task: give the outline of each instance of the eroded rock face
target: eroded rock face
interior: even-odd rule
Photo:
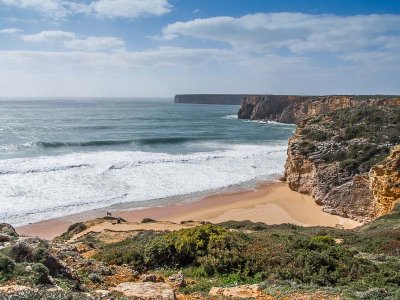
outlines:
[[[374,212],[376,216],[380,216],[391,211],[396,201],[400,200],[400,145],[393,147],[389,156],[380,163],[372,167],[369,175],[370,179],[370,187],[372,191],[374,199]]]
[[[121,293],[126,297],[132,297],[132,299],[149,300],[157,299],[158,300],[175,300],[176,298],[174,290],[167,284],[163,283],[145,282],[138,283],[134,282],[128,282],[124,283],[121,283],[112,290]]]
[[[278,95],[270,95],[266,96],[248,96],[243,99],[238,115],[239,119],[264,120],[275,121],[283,123],[298,124],[302,121],[310,117],[328,113],[342,108],[353,107],[364,105],[382,106],[395,105],[400,105],[400,97],[368,96],[300,96]]]
[[[323,206],[324,211],[363,222],[367,222],[374,218],[391,211],[394,202],[400,198],[400,146],[396,146],[390,155],[388,145],[393,142],[400,143],[400,107],[365,106],[338,110],[326,115],[310,118],[300,123],[295,133],[289,140],[287,160],[285,166],[285,178],[290,188],[301,193],[311,195],[317,203]]]

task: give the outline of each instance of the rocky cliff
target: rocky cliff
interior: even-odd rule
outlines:
[[[298,124],[302,121],[310,117],[328,113],[342,108],[369,105],[377,106],[400,105],[400,97],[396,96],[300,96],[278,95],[267,95],[265,96],[248,96],[244,97],[238,115],[239,119],[266,120],[275,121],[283,123],[287,123]]]
[[[380,106],[388,100],[380,99],[377,106],[362,105],[336,110],[332,112],[315,116],[304,120],[296,119],[299,124],[293,137],[289,140],[287,161],[285,167],[285,177],[291,189],[313,196],[317,203],[323,205],[325,211],[365,222],[390,211],[395,201],[399,199],[399,180],[400,152],[394,145],[400,144],[400,106]],[[316,110],[308,109],[312,116]],[[392,153],[388,155],[392,146]]]
[[[186,94],[184,95],[176,95],[174,102],[176,103],[199,104],[210,104],[231,105],[240,105],[244,98],[248,95],[238,94]]]
[[[376,216],[380,216],[385,214],[392,210],[396,201],[400,200],[400,145],[396,145],[392,150],[389,156],[381,162],[373,166],[369,174],[370,184],[370,188],[373,194],[374,200],[374,211]]]

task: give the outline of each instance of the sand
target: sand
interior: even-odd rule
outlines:
[[[139,209],[128,211],[112,211],[113,216],[122,218],[129,222],[135,223],[139,222],[144,218],[150,218],[160,221],[165,221],[178,223],[189,220],[198,221],[206,221],[217,223],[232,220],[242,221],[247,220],[269,224],[275,224],[290,223],[305,226],[326,226],[333,227],[340,225],[347,229],[354,228],[362,224],[353,220],[329,214],[322,211],[322,207],[318,206],[311,197],[290,190],[285,182],[262,184],[256,190],[221,194],[209,196],[197,201],[181,203],[168,206]],[[51,239],[65,232],[70,225],[77,222],[87,220],[105,215],[105,210],[100,210],[27,225],[17,228],[18,233],[29,236],[37,236],[44,239]],[[165,229],[170,229],[171,224],[165,223]],[[141,225],[139,229],[146,229],[149,225]],[[130,230],[136,225],[125,227]],[[158,230],[164,229],[160,224],[161,228],[157,225]],[[100,226],[97,230],[101,230]]]

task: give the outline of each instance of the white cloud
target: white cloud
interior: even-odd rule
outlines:
[[[76,35],[72,32],[60,31],[56,30],[58,31],[43,31],[35,34],[25,35],[21,37],[25,42],[58,42],[73,39],[75,39]]]
[[[20,51],[0,51],[0,88],[2,96],[171,96],[176,93],[264,93],[266,88],[272,93],[293,94],[324,94],[335,93],[339,94],[354,93],[399,93],[398,77],[400,57],[385,64],[383,58],[379,61],[367,56],[356,64],[349,64],[327,68],[313,65],[307,57],[287,57],[271,54],[256,57],[249,54],[240,53],[232,49],[191,49],[172,47],[162,47],[154,50],[136,51],[121,50],[109,52],[70,51],[66,52]],[[353,57],[346,57],[349,62]]]
[[[159,16],[167,13],[171,11],[171,4],[166,0],[145,0],[147,1],[139,0],[98,0],[90,3],[89,8],[97,15],[101,17],[115,17],[136,18],[143,15],[154,15]]]
[[[170,12],[172,7],[168,0],[94,0],[88,3],[64,0],[0,0],[0,3],[11,6],[17,7],[23,9],[27,9],[36,11],[49,18],[60,19],[76,13],[82,13],[90,15],[95,15],[99,17],[114,18],[120,17],[127,18],[137,18],[143,16],[152,15],[159,16]]]
[[[39,43],[44,43],[42,42],[58,44],[68,49],[77,50],[94,51],[101,50],[105,50],[124,47],[125,42],[119,38],[115,37],[103,36],[99,36],[79,37],[73,32],[60,31],[54,30],[56,31],[44,31],[34,34],[26,35],[22,35],[20,38],[26,42]]]
[[[75,50],[88,50],[92,51],[97,50],[110,49],[115,48],[122,47],[126,44],[125,43],[124,41],[118,38],[114,37],[87,37],[89,38],[81,39],[74,39],[67,41],[64,42],[64,46],[67,48]]]
[[[398,46],[400,39],[400,15],[369,15],[347,16],[323,15],[313,15],[298,13],[270,13],[268,14],[258,14],[246,15],[238,18],[230,17],[216,17],[204,19],[198,19],[187,22],[177,22],[164,27],[161,39],[170,40],[182,36],[204,39],[226,43],[236,48],[248,48],[259,49],[263,51],[271,51],[285,47],[294,53],[300,53],[316,51],[337,52],[349,52],[370,47],[389,47],[394,44]]]
[[[17,34],[23,32],[23,30],[15,28],[6,28],[4,29],[0,29],[0,34],[8,34],[12,35]]]
[[[10,6],[14,6],[19,8],[26,9],[34,10],[46,16],[56,18],[60,18],[64,17],[69,13],[65,6],[64,7],[65,2],[60,0],[0,0],[0,2]]]

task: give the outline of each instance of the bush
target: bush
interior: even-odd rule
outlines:
[[[48,249],[42,246],[38,246],[35,250],[33,254],[33,261],[37,263],[40,263],[47,267],[52,275],[57,275],[60,270],[64,268],[62,264],[60,263],[58,259],[51,254]]]
[[[17,262],[32,262],[33,260],[33,251],[32,249],[27,243],[23,242],[18,242],[18,243],[14,245],[11,249],[10,256]]]
[[[113,263],[121,264],[126,263],[133,265],[136,269],[153,269],[159,267],[173,267],[198,266],[207,260],[207,269],[209,273],[240,269],[240,260],[232,256],[240,256],[240,249],[244,247],[244,243],[238,235],[230,232],[223,228],[218,226],[208,224],[175,232],[160,234],[141,234],[127,240],[111,245],[106,246],[97,256],[97,258]],[[216,264],[210,262],[215,260]]]
[[[10,258],[9,257],[2,254],[0,254],[0,275],[9,275],[14,272],[15,266],[15,262]]]
[[[317,147],[312,143],[308,141],[301,141],[298,146],[299,146],[299,150],[302,155],[306,157],[310,156],[309,155],[317,150]]]
[[[37,284],[50,284],[51,282],[50,278],[49,277],[49,271],[47,267],[40,263],[35,263],[32,267],[32,268],[34,272],[34,282]]]

